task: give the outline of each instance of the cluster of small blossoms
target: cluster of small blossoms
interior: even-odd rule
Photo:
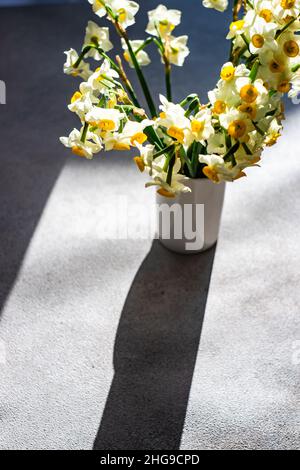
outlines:
[[[190,95],[177,105],[172,102],[171,81],[172,65],[182,66],[189,53],[186,36],[174,36],[174,30],[181,22],[181,12],[161,5],[148,13],[147,38],[140,40],[129,40],[126,29],[133,24],[140,5],[130,0],[89,0],[97,17],[107,17],[113,24],[121,39],[123,57],[112,58],[111,51],[113,46],[109,38],[109,29],[90,21],[87,26],[83,47],[80,55],[73,49],[66,52],[67,58],[64,68],[65,73],[80,77],[84,80],[72,97],[68,108],[79,116],[82,128],[73,130],[68,137],[62,137],[61,142],[79,156],[91,158],[102,150],[128,150],[135,147],[138,155],[133,158],[140,171],[146,171],[152,179],[145,186],[156,186],[159,194],[170,197],[190,189],[184,185],[186,178],[208,178],[215,183],[223,181],[233,181],[245,175],[245,168],[258,165],[264,147],[274,145],[281,133],[283,116],[282,98],[285,93],[294,98],[300,93],[300,21],[300,0],[235,0],[233,9],[234,19],[230,26],[227,38],[231,41],[230,59],[220,68],[220,78],[215,89],[208,93],[208,103],[202,105],[197,94]],[[160,106],[158,112],[141,68],[151,63],[146,49],[152,44],[156,46],[164,66],[166,89],[166,97],[160,94]],[[148,106],[148,111],[142,108],[125,70],[125,64],[135,69]],[[223,11],[227,8],[228,0],[204,0],[205,7]],[[100,63],[93,72],[90,67],[89,57]]]

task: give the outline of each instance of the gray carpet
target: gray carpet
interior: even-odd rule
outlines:
[[[266,152],[262,168],[249,171],[249,178],[228,186],[218,247],[202,255],[186,257],[172,254],[151,240],[118,240],[101,238],[106,224],[101,212],[105,204],[127,195],[129,203],[139,200],[147,212],[153,200],[153,193],[142,188],[144,182],[127,155],[106,155],[92,162],[72,158],[56,141],[76,122],[65,110],[65,104],[72,92],[70,80],[61,74],[62,50],[79,45],[84,25],[91,16],[89,6],[68,6],[1,10],[0,26],[3,33],[0,49],[5,65],[0,78],[7,82],[7,106],[1,106],[0,125],[2,136],[1,162],[0,270],[0,393],[0,449],[300,449],[299,377],[300,364],[299,279],[299,212],[300,206],[298,138],[300,117],[297,107],[290,107],[284,135],[278,146]],[[198,0],[189,0],[193,7],[186,13],[180,32],[190,31],[192,55],[185,70],[176,70],[176,99],[196,89],[208,90],[216,81],[218,67],[226,55],[225,18],[217,13],[200,10]],[[152,90],[159,91],[162,85],[161,70],[156,68],[151,75]],[[180,0],[165,2],[175,7],[183,7]],[[131,30],[141,37],[143,28],[136,27]],[[158,2],[146,0],[150,8]]]

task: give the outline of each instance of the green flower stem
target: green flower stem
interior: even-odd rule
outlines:
[[[78,68],[81,62],[85,56],[90,50],[91,48],[95,48],[95,45],[88,45],[84,47],[76,62],[74,63],[73,68]]]
[[[232,160],[233,167],[236,163],[234,156],[234,154],[238,149],[240,145],[239,141],[238,143],[237,141],[227,152],[224,156],[223,158],[225,162]]]
[[[84,143],[86,139],[87,134],[89,126],[90,125],[86,122],[85,122],[83,130],[81,137],[81,139],[80,139],[82,143]]]
[[[298,18],[294,17],[296,18],[292,18],[281,30],[277,31],[275,38],[276,39],[278,39],[281,34],[288,29],[290,25],[294,23]]]
[[[195,177],[193,176],[194,172],[193,169],[192,164],[186,153],[185,149],[182,146],[180,150],[180,155],[187,166],[188,167],[189,175],[187,176],[191,177]]]
[[[154,41],[154,38],[150,37],[152,38],[147,38],[141,45],[137,50],[136,48],[135,55],[137,56],[139,52],[141,52],[143,50],[150,44]]]
[[[252,83],[253,82],[256,80],[256,79],[258,71],[260,64],[259,60],[257,58],[254,63],[251,69],[249,77]]]
[[[126,33],[124,32],[120,29],[120,32],[125,41],[134,66],[139,80],[145,96],[150,112],[151,116],[154,117],[156,116],[156,109],[151,94],[144,76],[142,71],[138,63],[135,53],[134,53],[129,40]]]
[[[168,101],[172,101],[171,81],[171,67],[169,62],[166,58],[165,65],[165,74],[166,88],[166,92]]]
[[[172,144],[164,148],[153,155],[153,159],[158,158],[158,157],[167,153],[171,151],[169,150],[174,150],[175,146],[175,143]]]
[[[144,76],[131,45],[131,44],[126,32],[119,23],[116,18],[113,18],[116,29],[119,35],[124,39],[133,64],[135,69],[141,86],[143,91],[152,117],[156,117],[156,110],[151,94]]]
[[[265,135],[264,131],[262,131],[255,121],[252,121],[252,123],[255,128],[260,135],[263,136]]]
[[[168,169],[167,178],[166,180],[167,184],[171,186],[172,180],[172,175],[175,162],[176,158],[175,154],[172,154],[169,165]]]

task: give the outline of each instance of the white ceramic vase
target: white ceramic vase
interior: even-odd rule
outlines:
[[[197,179],[189,179],[185,181],[185,185],[191,189],[191,192],[183,193],[172,199],[160,196],[158,193],[156,199],[157,223],[157,235],[163,245],[170,250],[180,253],[187,254],[199,253],[208,249],[216,243],[218,236],[223,205],[225,189],[225,183],[215,184],[209,180],[204,178]]]

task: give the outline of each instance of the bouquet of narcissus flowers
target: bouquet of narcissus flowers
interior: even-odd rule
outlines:
[[[159,194],[169,197],[191,190],[184,185],[187,178],[209,178],[212,182],[233,181],[244,176],[246,167],[258,166],[264,147],[275,144],[282,130],[283,111],[282,98],[285,93],[295,98],[300,91],[300,0],[235,0],[233,6],[233,18],[227,37],[231,46],[228,60],[220,68],[220,78],[215,88],[208,93],[208,103],[202,104],[197,94],[191,94],[177,104],[172,103],[171,72],[173,66],[182,66],[189,53],[187,36],[176,36],[174,31],[181,19],[181,12],[161,5],[148,13],[149,19],[144,40],[129,38],[128,28],[134,24],[139,8],[138,3],[128,0],[89,0],[97,17],[106,18],[119,34],[124,53],[122,57],[113,55],[108,28],[89,20],[82,50],[79,55],[73,48],[67,51],[64,73],[83,78],[78,90],[72,96],[68,109],[78,115],[82,128],[73,130],[68,137],[62,137],[61,142],[75,154],[89,159],[101,151],[117,150],[124,151],[134,147],[137,151],[134,161],[141,172],[145,171],[150,175],[146,186],[156,186]],[[151,45],[157,48],[164,70],[166,91],[160,97],[160,105],[157,109],[142,68],[151,64],[147,50]],[[143,109],[126,71],[127,66],[135,69],[143,93],[147,103],[147,109]],[[227,0],[204,0],[203,6],[221,11],[227,9]],[[93,59],[97,62],[92,71],[88,59]]]

